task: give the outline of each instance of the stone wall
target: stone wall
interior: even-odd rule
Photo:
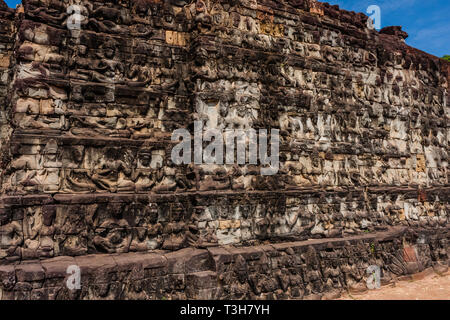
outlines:
[[[9,72],[11,63],[11,59],[13,48],[15,31],[13,22],[14,20],[14,11],[7,8],[6,4],[2,0],[0,3],[0,20],[1,24],[0,35],[1,36],[0,41],[1,46],[0,57],[0,102],[3,107],[6,104],[7,90],[10,78]],[[6,123],[5,117],[3,114],[5,110],[2,108],[2,125]]]
[[[0,2],[0,72],[1,138],[0,265],[19,265],[24,261],[69,256],[78,259],[87,255],[126,254],[130,252],[175,251],[185,248],[212,248],[225,245],[248,246],[340,237],[344,238],[383,231],[391,227],[443,229],[442,241],[446,241],[450,193],[448,159],[450,131],[448,90],[450,63],[405,45],[406,33],[396,26],[377,31],[366,28],[367,16],[311,0],[251,1],[82,0],[80,29],[73,28],[73,12],[69,12],[70,0],[23,0],[23,6],[14,12]],[[280,129],[280,171],[274,176],[261,176],[261,165],[176,165],[171,161],[172,131],[184,127],[194,132],[193,121],[202,121],[205,128],[228,129]]]
[[[381,267],[381,285],[388,285],[401,278],[405,279],[412,274],[433,269],[438,273],[448,272],[448,247],[449,228],[430,230],[418,229],[419,233],[400,227],[389,231],[340,239],[327,239],[236,248],[232,247],[214,247],[207,249],[186,248],[172,253],[135,253],[92,255],[77,257],[59,257],[32,263],[0,266],[0,299],[33,299],[156,299],[160,300],[189,299],[333,299],[349,289],[353,293],[366,291],[367,268],[373,264]],[[69,290],[66,284],[68,280],[67,268],[75,264],[81,268],[81,290]],[[406,241],[412,244],[405,245]]]
[[[8,88],[10,83],[13,64],[13,54],[15,35],[16,31],[14,21],[14,10],[10,9],[3,0],[0,0],[0,149],[3,153],[5,142],[8,140],[11,133],[8,118],[10,115],[9,111]],[[2,160],[3,164],[0,168],[0,173],[3,171],[5,164]]]
[[[398,225],[439,228],[448,225],[445,206],[448,202],[448,188],[438,188],[423,190],[419,193],[412,188],[384,187],[365,190],[353,189],[327,192],[311,190],[282,192],[273,192],[269,195],[263,192],[250,192],[245,194],[225,193],[215,193],[164,195],[117,195],[105,194],[37,196],[30,195],[21,197],[4,197],[3,254],[3,263],[13,263],[23,260],[46,258],[62,255],[74,256],[98,253],[119,253],[160,249],[167,250],[176,250],[186,247],[206,247],[231,244],[246,245],[256,245],[265,241],[277,242],[349,236],[364,232],[374,232]],[[366,203],[367,198],[373,199]]]

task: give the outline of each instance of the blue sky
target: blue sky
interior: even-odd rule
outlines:
[[[346,10],[366,13],[368,6],[373,5],[378,5],[381,10],[381,27],[396,25],[400,25],[410,36],[406,40],[407,44],[437,56],[441,57],[446,54],[450,55],[450,0],[327,0],[331,4],[338,4],[341,8]]]
[[[15,8],[18,3],[21,3],[21,1],[17,0],[5,0],[5,2],[6,2],[8,6]]]
[[[399,25],[403,26],[403,30],[409,33],[409,37],[406,41],[410,45],[417,48],[440,57],[446,54],[450,55],[450,0],[327,0],[331,4],[337,4],[342,8],[350,11],[363,12],[367,14],[366,9],[371,5],[378,5],[381,10],[381,21],[382,27],[386,26]],[[6,0],[6,3],[12,7],[21,1],[15,0]]]

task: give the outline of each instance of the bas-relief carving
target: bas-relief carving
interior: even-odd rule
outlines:
[[[288,1],[267,11],[274,4],[249,1],[222,3],[215,1],[108,1],[104,3],[81,1],[83,19],[80,31],[68,30],[65,1],[28,1],[24,3],[25,16],[16,16],[17,36],[0,45],[9,49],[0,58],[0,99],[10,104],[1,110],[2,188],[4,196],[44,195],[53,198],[57,218],[49,225],[40,222],[43,218],[42,204],[31,204],[9,208],[14,212],[25,211],[3,226],[11,249],[3,255],[22,259],[101,252],[106,253],[199,247],[247,243],[276,239],[302,239],[345,236],[390,225],[444,226],[448,220],[448,127],[448,105],[443,101],[449,78],[442,63],[397,41],[398,32],[380,34],[364,29],[364,16],[351,14],[313,1]],[[257,165],[195,165],[175,166],[170,159],[170,133],[179,127],[191,130],[194,120],[202,120],[205,128],[232,129],[279,129],[281,134],[280,169],[276,177],[262,177]],[[129,195],[159,196],[156,201],[117,200]],[[109,193],[111,203],[122,202],[107,209],[99,198]],[[73,202],[57,202],[56,195],[69,195]],[[322,15],[329,19],[331,25],[326,29],[319,24]],[[225,206],[217,197],[226,193]],[[90,218],[100,213],[106,215],[100,219]],[[337,281],[330,275],[329,287]]]

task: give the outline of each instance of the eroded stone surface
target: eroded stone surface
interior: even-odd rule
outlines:
[[[333,299],[345,292],[366,292],[367,267],[374,265],[381,267],[381,283],[385,285],[402,278],[409,277],[414,273],[426,272],[434,268],[438,272],[448,272],[448,264],[444,265],[442,260],[449,257],[441,250],[448,250],[442,244],[447,242],[449,227],[432,230],[421,229],[413,231],[406,228],[393,228],[388,231],[346,238],[326,239],[247,247],[214,247],[207,249],[187,248],[176,252],[107,254],[89,255],[81,257],[61,257],[25,264],[0,266],[1,283],[0,288],[0,299]],[[65,272],[68,266],[76,264],[81,268],[81,289],[71,291],[66,285],[69,275]],[[416,265],[416,271],[410,268],[411,259]],[[426,243],[420,243],[420,237],[426,237]],[[413,253],[405,259],[405,252]],[[404,247],[405,241],[412,244]]]
[[[29,260],[107,254],[198,248],[205,250],[222,245],[247,245],[350,236],[384,230],[393,225],[442,230],[449,222],[448,143],[449,137],[448,87],[450,64],[404,44],[405,33],[397,26],[378,32],[366,28],[367,17],[314,1],[189,1],[129,0],[81,1],[81,30],[70,29],[69,0],[23,0],[23,6],[14,12],[0,2],[0,108],[1,139],[0,266]],[[176,165],[171,162],[171,133],[180,127],[193,131],[193,121],[202,120],[205,128],[230,129],[280,129],[280,170],[276,176],[261,176],[258,165]],[[442,236],[432,261],[447,261],[447,238]],[[210,268],[188,278],[210,281]],[[410,270],[420,268],[411,261]]]

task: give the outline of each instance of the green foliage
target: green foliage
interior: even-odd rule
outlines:
[[[448,61],[450,61],[450,55],[445,55],[441,58]]]

